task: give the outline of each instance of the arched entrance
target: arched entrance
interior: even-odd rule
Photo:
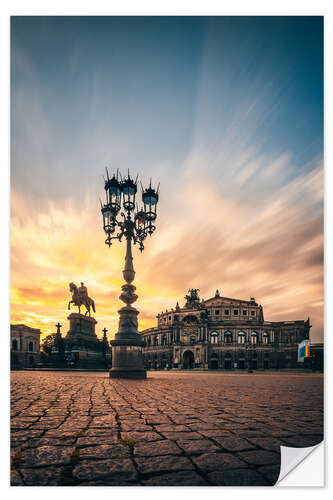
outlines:
[[[183,357],[183,369],[193,369],[194,365],[194,355],[192,351],[190,351],[188,350],[184,352]]]
[[[258,365],[257,354],[258,353],[253,353],[251,363],[251,369],[253,370],[257,370]]]
[[[224,364],[224,368],[227,370],[231,370],[232,366],[231,354],[230,356],[230,354],[226,354]]]
[[[240,357],[238,361],[238,367],[240,370],[244,370],[245,368],[245,359],[244,357]]]
[[[212,353],[211,357],[210,368],[214,370],[217,370],[218,368],[218,357],[216,353]]]

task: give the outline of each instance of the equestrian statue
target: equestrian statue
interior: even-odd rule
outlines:
[[[72,300],[68,304],[68,308],[70,311],[70,304],[74,303],[73,304],[79,308],[79,314],[81,314],[80,311],[81,306],[84,305],[87,310],[85,314],[91,316],[90,311],[91,306],[93,310],[96,313],[94,300],[89,298],[87,288],[82,281],[79,289],[72,281],[69,285],[69,289],[72,294]]]

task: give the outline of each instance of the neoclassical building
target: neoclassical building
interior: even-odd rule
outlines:
[[[206,300],[200,300],[197,289],[191,289],[185,297],[186,302],[183,308],[177,303],[175,308],[157,315],[157,326],[141,332],[146,344],[143,352],[146,369],[210,369],[239,370],[249,369],[256,370],[292,368],[300,367],[297,361],[297,351],[298,343],[305,339],[309,339],[310,320],[281,321],[275,322],[265,321],[262,306],[258,304],[254,298],[244,300],[222,297],[217,289],[215,296]]]
[[[22,368],[35,366],[40,360],[40,335],[41,333],[39,329],[32,328],[23,324],[10,324],[11,344],[11,368]]]

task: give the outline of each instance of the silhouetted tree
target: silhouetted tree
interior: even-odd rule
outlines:
[[[53,348],[56,335],[56,333],[53,333],[44,338],[44,339],[42,342],[41,347],[41,351],[45,354],[49,356],[51,354],[52,348]]]

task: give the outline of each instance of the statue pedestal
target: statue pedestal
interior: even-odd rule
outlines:
[[[67,343],[79,344],[85,341],[92,342],[98,342],[97,336],[95,332],[95,326],[97,322],[95,318],[87,316],[77,313],[71,313],[67,318],[70,322],[70,328],[65,338]]]
[[[70,324],[70,328],[64,340],[66,345],[65,352],[65,357],[69,366],[84,368],[90,368],[94,366],[99,367],[102,357],[101,343],[97,337],[95,330],[95,326],[97,322],[95,318],[76,313],[71,313],[68,317]]]

